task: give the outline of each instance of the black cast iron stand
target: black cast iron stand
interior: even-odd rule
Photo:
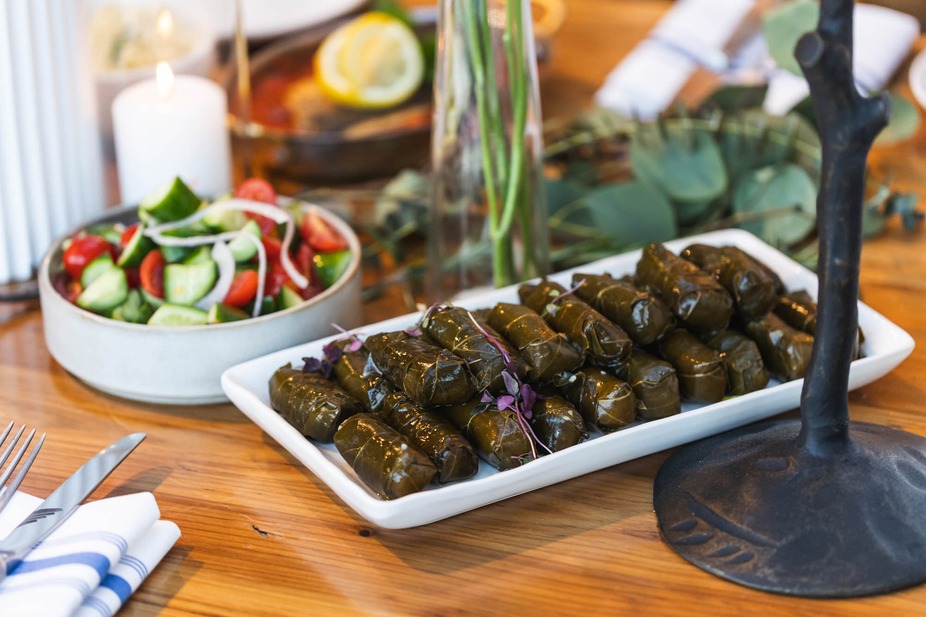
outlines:
[[[848,377],[856,328],[863,186],[867,153],[890,113],[886,95],[869,99],[858,94],[852,76],[853,0],[822,0],[819,28],[800,39],[795,54],[809,83],[823,148],[821,191],[818,198],[820,257],[817,334],[802,394],[800,420],[766,422],[702,441],[672,455],[661,468],[655,480],[654,503],[663,539],[687,560],[716,575],[755,588],[785,594],[819,597],[847,597],[882,593],[926,581],[926,439],[887,427],[848,421]]]

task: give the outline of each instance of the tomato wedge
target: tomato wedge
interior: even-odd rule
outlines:
[[[277,199],[275,191],[269,182],[261,178],[252,177],[246,180],[239,185],[234,194],[236,198],[243,199],[276,205]],[[271,219],[258,214],[249,213],[244,214],[250,219],[255,220],[260,228],[263,237],[273,236],[276,232],[276,223]]]
[[[258,273],[254,270],[242,270],[234,275],[230,288],[223,302],[226,304],[240,308],[246,305],[255,298],[259,281]]]
[[[114,248],[102,237],[88,234],[74,238],[63,254],[63,266],[73,280],[79,280],[84,269],[89,263],[107,251],[115,258]]]
[[[120,245],[124,248],[128,244],[135,232],[139,227],[141,223],[135,223],[125,229],[122,233],[120,237]]]
[[[315,212],[310,209],[303,218],[300,227],[300,232],[304,241],[316,251],[321,252],[331,252],[343,250],[348,247],[347,242],[331,225]]]
[[[164,270],[166,262],[160,249],[156,249],[149,252],[142,261],[139,268],[139,274],[140,284],[143,290],[155,297],[160,299],[164,299]]]

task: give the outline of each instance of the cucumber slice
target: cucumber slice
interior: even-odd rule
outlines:
[[[141,289],[141,293],[142,297],[146,303],[155,308],[160,307],[164,303],[164,299],[153,296],[143,289]]]
[[[246,237],[240,236],[233,239],[229,242],[228,247],[232,254],[236,263],[244,262],[252,259],[258,250],[254,242]],[[242,233],[246,233],[260,239],[262,235],[259,225],[254,220],[249,220],[241,229]]]
[[[147,325],[176,326],[186,326],[205,325],[207,322],[207,312],[193,307],[165,303],[155,311],[148,321]]]
[[[105,252],[86,265],[80,277],[81,286],[85,289],[104,272],[115,267],[109,253]]]
[[[164,274],[165,298],[166,302],[172,304],[179,304],[192,306],[209,292],[216,282],[218,275],[218,270],[216,262],[210,259],[209,260],[194,264],[170,264],[165,267]]]
[[[152,306],[145,301],[141,293],[137,288],[129,291],[125,302],[113,309],[111,318],[131,323],[137,323],[142,324],[147,323],[153,312]]]
[[[90,235],[96,235],[102,237],[110,243],[116,246],[121,245],[121,237],[124,227],[120,225],[118,227],[113,224],[100,224],[91,226],[86,229],[86,233]]]
[[[221,210],[211,212],[204,217],[203,222],[213,230],[219,232],[235,231],[243,228],[249,220],[241,210],[229,209],[231,210]]]
[[[120,255],[116,263],[121,267],[137,267],[154,245],[150,239],[144,235],[144,227],[140,225],[132,236]]]
[[[200,263],[211,260],[212,245],[204,245],[195,247],[193,251],[184,257],[182,263],[185,265],[190,265]]]
[[[285,285],[281,287],[276,299],[276,304],[279,308],[281,310],[287,309],[302,303],[304,299],[296,292]]]
[[[112,266],[100,274],[78,297],[75,303],[82,308],[99,313],[111,310],[124,302],[128,294],[128,286],[125,273],[122,269]]]
[[[314,256],[313,262],[319,281],[326,290],[332,285],[342,276],[349,266],[351,259],[351,254],[349,250],[345,250],[328,253],[319,253]]]
[[[201,200],[179,177],[175,178],[160,189],[143,200],[139,206],[139,213],[140,219],[143,215],[163,222],[182,220],[194,213],[200,206]]]
[[[211,324],[225,323],[247,319],[251,316],[242,310],[236,307],[222,303],[213,304],[208,313],[207,322]]]
[[[195,251],[195,247],[167,246],[161,246],[161,251],[167,263],[176,263],[181,262]]]
[[[266,295],[262,297],[261,308],[259,315],[262,316],[276,311],[278,308],[274,297]],[[254,304],[253,300],[244,307],[245,312],[249,315],[253,315]]]

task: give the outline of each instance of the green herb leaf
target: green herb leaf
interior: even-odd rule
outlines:
[[[794,56],[794,52],[797,42],[803,34],[815,29],[819,18],[819,4],[813,0],[795,0],[768,10],[763,17],[762,29],[770,55],[779,67],[795,74],[802,75],[801,69]]]
[[[727,190],[728,176],[720,149],[710,134],[703,131],[696,131],[684,126],[666,128],[665,135],[658,135],[655,129],[639,132],[631,144],[630,153],[631,164],[637,179],[660,189],[672,200],[688,203],[704,203],[714,200]]]
[[[811,177],[798,165],[788,163],[761,168],[745,174],[733,191],[733,211],[745,220],[737,226],[753,233],[775,247],[787,247],[805,238],[815,227],[816,202],[818,189]]]
[[[759,84],[757,85],[729,85],[718,88],[705,98],[698,106],[702,109],[714,108],[726,112],[735,112],[760,106],[765,99],[768,89],[768,84]]]
[[[639,182],[628,182],[605,186],[587,193],[581,201],[585,206],[595,229],[607,235],[613,245],[622,246],[636,245],[652,242],[669,240],[677,236],[678,230],[672,205],[663,194],[649,185]]]
[[[790,162],[795,163],[807,171],[814,171],[815,176],[820,164],[820,142],[816,129],[801,116],[793,113],[782,117],[771,116],[759,109],[745,111],[730,118],[723,123],[718,132],[717,137],[732,183],[736,184],[744,174],[758,168]]]
[[[890,91],[891,111],[889,124],[878,136],[875,143],[879,145],[890,145],[913,137],[919,128],[920,118],[918,109],[912,102],[896,93]]]

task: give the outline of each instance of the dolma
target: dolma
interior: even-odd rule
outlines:
[[[637,411],[641,418],[648,420],[663,418],[680,413],[681,408],[680,401],[679,384],[675,369],[668,363],[657,358],[638,348],[633,349],[628,369],[628,380],[635,396]]]
[[[732,330],[726,330],[712,335],[706,338],[707,345],[721,354],[724,360],[727,376],[727,395],[738,396],[762,389],[768,384],[769,376],[758,347],[755,342],[742,333]]]
[[[594,426],[605,434],[625,427],[636,418],[636,399],[628,383],[598,368],[586,367],[573,374],[564,374],[553,384],[577,407],[587,424]]]
[[[318,372],[305,372],[288,365],[277,370],[271,377],[269,384],[271,406],[303,435],[324,443],[330,443],[339,425],[347,418],[362,411],[361,405],[336,384]]]
[[[395,499],[421,490],[437,475],[437,469],[428,457],[409,442],[408,438],[370,414],[360,413],[345,420],[334,435],[334,443],[339,453],[369,488],[386,499]]]
[[[436,412],[427,411],[408,397],[398,393],[393,393],[386,396],[383,405],[385,422],[390,426],[409,439],[410,443],[426,454],[438,470],[438,482],[442,484],[466,479],[475,475],[478,470],[478,458],[471,444],[451,422]]]
[[[701,403],[714,403],[722,400],[726,392],[727,386],[726,370],[721,355],[684,329],[676,329],[664,337],[658,344],[659,354],[675,367],[681,395],[685,400]]]
[[[474,322],[475,317],[467,309],[451,306],[436,309],[430,313],[422,323],[422,329],[434,340],[444,348],[465,361],[474,379],[474,384],[477,391],[487,390],[496,394],[505,392],[505,384],[501,374],[506,368],[505,354],[507,355],[517,377],[522,378],[526,376],[529,367],[514,348],[486,324]]]
[[[479,456],[498,470],[503,471],[519,466],[528,461],[532,455],[532,446],[530,438],[520,425],[515,411],[509,409],[501,410],[492,403],[484,403],[477,397],[464,404],[445,407],[441,411],[463,434],[471,442]]]
[[[375,414],[382,413],[384,400],[387,394],[394,392],[395,388],[377,368],[369,357],[369,352],[365,347],[353,351],[345,350],[341,356],[333,365],[332,373],[335,379],[342,388],[362,405],[366,411]]]
[[[539,314],[557,331],[565,335],[587,354],[588,360],[594,364],[608,368],[617,369],[626,364],[630,354],[632,343],[627,333],[574,294],[569,294],[565,288],[549,280],[542,280],[535,285],[525,283],[519,287],[518,292],[522,303]]]
[[[791,326],[815,336],[817,312],[817,307],[809,293],[805,290],[799,290],[781,295],[774,312]]]
[[[573,405],[561,396],[551,394],[537,400],[532,407],[529,423],[534,433],[542,444],[553,453],[577,444],[588,436],[583,418]]]
[[[791,326],[811,335],[815,335],[817,318],[817,304],[806,290],[798,290],[781,295],[774,311],[783,320]],[[864,332],[858,326],[855,344],[852,355],[852,360],[861,357],[861,351],[864,340]]]
[[[745,333],[756,342],[766,366],[776,376],[785,382],[804,377],[810,360],[814,337],[789,325],[772,312],[762,318],[746,322]]]
[[[606,317],[614,322],[627,332],[635,344],[648,345],[656,341],[673,328],[675,321],[674,316],[664,302],[657,297],[636,287],[628,281],[614,279],[607,275],[585,274],[578,273],[573,275],[572,281],[577,295]]]
[[[736,311],[745,319],[751,319],[762,316],[774,309],[777,302],[776,281],[769,277],[766,270],[750,255],[735,246],[715,247],[703,244],[692,244],[682,251],[680,257],[693,263],[716,278],[732,297]]]
[[[733,301],[730,295],[715,278],[688,261],[680,258],[659,243],[651,243],[644,248],[636,267],[636,276],[639,283],[646,288],[655,290],[678,318],[690,327],[700,330],[715,331],[725,329],[729,323],[733,313]]]
[[[472,397],[475,392],[470,374],[464,361],[436,345],[402,331],[371,335],[364,341],[377,368],[418,403],[426,407],[464,403]]]
[[[529,365],[531,377],[537,381],[548,381],[556,375],[565,371],[572,371],[583,365],[584,356],[566,336],[551,329],[539,314],[524,306],[515,304],[500,303],[494,307],[488,317],[489,325],[498,332],[514,346]]]

